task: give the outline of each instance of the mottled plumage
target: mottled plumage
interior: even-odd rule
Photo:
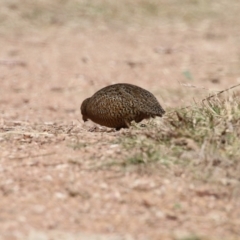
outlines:
[[[137,86],[130,84],[123,83],[119,84],[116,84],[105,87],[96,92],[93,96],[84,100],[81,106],[81,111],[83,120],[86,121],[89,119],[98,124],[112,128],[116,128],[118,130],[122,128],[128,128],[133,120],[138,123],[144,119],[153,118],[157,116],[161,117],[165,112],[153,94],[144,89]]]

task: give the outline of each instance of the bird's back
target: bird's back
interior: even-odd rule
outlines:
[[[114,84],[101,89],[94,94],[88,101],[86,108],[86,113],[88,118],[97,123],[110,127],[124,127],[126,121],[129,122],[134,121],[139,122],[145,118],[153,117],[158,116],[162,116],[165,112],[153,94],[144,89],[134,85],[128,84]]]

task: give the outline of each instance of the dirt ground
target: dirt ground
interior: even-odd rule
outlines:
[[[111,133],[105,128],[94,128],[96,124],[89,122],[83,123],[79,109],[82,101],[106,85],[123,82],[135,84],[147,89],[156,96],[167,112],[174,108],[180,108],[202,99],[211,93],[231,86],[240,82],[240,33],[239,24],[234,25],[217,23],[212,26],[207,20],[193,26],[182,24],[149,25],[145,28],[140,26],[114,27],[102,24],[85,28],[53,27],[39,30],[33,29],[22,33],[8,34],[1,34],[0,39],[0,211],[0,239],[8,240],[19,239],[129,239],[150,240],[167,239],[185,240],[210,239],[240,239],[240,192],[233,187],[240,182],[232,182],[212,183],[193,180],[182,167],[158,165],[145,170],[141,166],[125,168],[110,166],[111,161],[123,161],[130,153],[117,142],[130,132],[139,131],[134,128]]]

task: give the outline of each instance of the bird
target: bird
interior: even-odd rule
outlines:
[[[157,116],[162,117],[165,111],[160,104],[154,95],[148,91],[138,86],[126,83],[120,83],[111,85],[105,87],[96,92],[93,96],[85,99],[82,103],[80,108],[82,116],[83,121],[85,122],[89,119],[94,122],[103,126],[114,128],[118,131],[122,128],[128,128],[131,126],[131,122],[134,121],[137,123],[141,122],[144,119],[154,118]]]

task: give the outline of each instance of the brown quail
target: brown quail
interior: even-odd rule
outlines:
[[[96,92],[92,97],[86,99],[82,102],[81,109],[82,118],[84,122],[89,119],[98,124],[118,130],[122,128],[129,128],[133,120],[138,123],[145,119],[153,118],[157,116],[161,117],[165,112],[153,94],[146,90],[140,87],[131,84],[122,83],[116,84],[105,87]]]

